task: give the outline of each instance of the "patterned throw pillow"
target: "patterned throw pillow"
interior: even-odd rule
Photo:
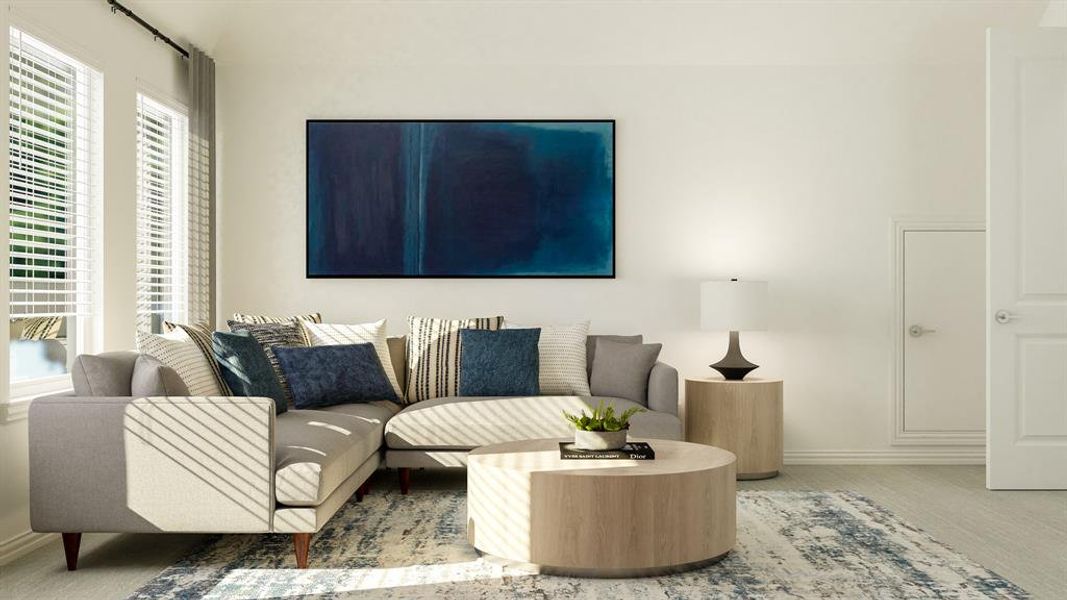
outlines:
[[[48,317],[33,317],[18,319],[14,319],[13,322],[21,321],[22,329],[19,336],[21,340],[37,341],[41,340],[57,338],[63,323],[64,317],[56,316],[50,316]]]
[[[252,324],[293,324],[300,325],[306,323],[322,323],[322,317],[320,313],[313,313],[283,316],[263,315],[259,315],[235,312],[232,321],[237,323]],[[304,332],[305,345],[311,345],[310,340]]]
[[[249,332],[234,333],[216,332],[212,336],[212,345],[216,363],[222,372],[224,379],[235,396],[256,396],[272,398],[275,402],[275,414],[283,414],[288,408],[284,391],[267,357],[264,349]]]
[[[220,389],[224,395],[231,396],[231,389],[224,378],[213,351],[213,344],[212,340],[213,328],[205,324],[190,325],[164,321],[163,328],[165,332],[182,331],[195,343],[208,361]]]
[[[137,344],[139,352],[149,355],[175,371],[186,385],[191,396],[218,396],[223,395],[211,366],[198,346],[184,332],[177,331],[165,334],[153,334],[137,332]]]
[[[295,407],[303,409],[311,409],[347,403],[363,403],[382,400],[397,400],[375,349],[371,343],[362,344],[330,345],[305,348],[277,348],[277,356],[291,386]]]
[[[590,324],[588,321],[571,325],[551,325],[533,326],[521,325],[508,322],[503,326],[507,329],[524,329],[537,328],[541,330],[538,346],[539,356],[539,376],[540,394],[545,395],[567,395],[590,396],[590,390],[587,367],[587,349],[586,340]]]
[[[381,363],[384,372],[398,400],[403,398],[404,394],[399,385],[390,355],[386,332],[386,319],[375,322],[354,325],[338,324],[302,323],[312,346],[343,345],[371,343]]]
[[[459,329],[476,329],[499,330],[503,322],[503,316],[495,317],[449,320],[432,318],[408,317],[409,334],[407,342],[408,369],[406,403],[412,403],[433,398],[454,396],[458,394],[460,354]]]
[[[538,342],[540,329],[515,329],[494,331],[470,329],[462,329],[460,335],[461,357],[459,391],[460,396],[535,396],[539,394],[539,357]]]
[[[273,350],[277,346],[307,347],[305,332],[300,325],[271,323],[260,324],[240,323],[233,321],[228,321],[228,325],[233,333],[247,331],[262,346],[271,365],[285,394],[287,405],[292,406],[293,402],[292,393],[283,371]]]
[[[311,323],[322,323],[322,318],[320,313],[313,313],[298,315],[281,316],[259,315],[250,314],[235,312],[231,321],[238,323],[251,324],[284,324]]]

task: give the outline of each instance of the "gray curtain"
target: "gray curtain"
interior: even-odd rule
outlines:
[[[216,259],[215,229],[216,201],[215,146],[215,67],[214,60],[197,48],[190,46],[188,59],[189,81],[189,212],[188,246],[189,250],[188,297],[189,322],[215,325],[216,279],[215,275]]]

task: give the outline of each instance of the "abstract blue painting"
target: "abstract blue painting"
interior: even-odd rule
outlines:
[[[307,121],[307,277],[614,277],[614,121],[409,121],[313,120]]]

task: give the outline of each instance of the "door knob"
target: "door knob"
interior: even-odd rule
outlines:
[[[913,337],[920,337],[925,334],[930,333],[935,333],[937,330],[924,328],[923,325],[915,324],[910,326],[908,330],[909,334]]]
[[[1009,312],[1005,310],[998,310],[994,315],[995,321],[1001,324],[1005,324],[1015,319],[1021,318],[1020,316]]]

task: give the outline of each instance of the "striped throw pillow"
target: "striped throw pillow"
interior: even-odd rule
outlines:
[[[306,323],[322,323],[322,318],[321,313],[313,313],[283,316],[259,315],[235,312],[233,316],[232,322],[247,324],[291,324],[300,325]],[[312,344],[305,331],[301,330],[304,340],[306,346]]]
[[[378,357],[386,376],[398,399],[402,400],[405,394],[400,388],[390,355],[386,332],[386,319],[375,322],[351,325],[339,324],[302,323],[312,346],[361,344],[366,343],[372,344]]]
[[[523,329],[538,328],[542,331],[538,342],[540,394],[545,395],[567,395],[590,396],[588,373],[586,367],[586,341],[590,323],[587,321],[571,325],[521,325],[508,322],[504,324],[507,329]]]
[[[409,332],[407,343],[408,369],[406,403],[411,403],[433,398],[454,396],[458,394],[460,356],[459,329],[478,329],[499,330],[503,322],[503,316],[495,317],[448,320],[432,318],[408,317]]]
[[[233,395],[223,376],[214,354],[212,338],[213,330],[210,326],[202,324],[190,325],[164,321],[163,328],[164,332],[182,331],[194,342],[204,355],[211,367],[220,389],[225,396]]]
[[[293,399],[291,389],[273,349],[277,346],[290,346],[303,347],[308,346],[305,333],[302,327],[296,324],[266,323],[259,324],[243,323],[228,320],[228,326],[233,333],[246,331],[262,346],[283,390],[288,406],[293,407]]]
[[[50,316],[46,317],[32,317],[12,320],[13,324],[21,321],[22,329],[19,335],[21,340],[37,341],[57,338],[61,329],[64,317],[58,316]]]
[[[191,396],[219,396],[223,394],[211,366],[200,349],[186,333],[178,331],[165,334],[153,334],[142,332],[137,332],[137,345],[140,352],[154,358],[163,364],[173,369],[187,386]]]

